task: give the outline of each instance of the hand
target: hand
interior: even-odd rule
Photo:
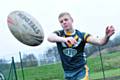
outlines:
[[[113,26],[111,25],[112,26],[107,26],[106,31],[106,36],[108,37],[112,36],[115,32],[115,30]]]
[[[77,43],[77,41],[72,37],[67,37],[66,39],[65,37],[65,41],[69,46],[69,44],[73,44],[72,45]]]

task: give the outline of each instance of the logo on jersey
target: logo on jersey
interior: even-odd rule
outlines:
[[[77,50],[75,49],[69,48],[67,48],[63,50],[63,53],[68,56],[71,57],[75,56],[77,54]]]

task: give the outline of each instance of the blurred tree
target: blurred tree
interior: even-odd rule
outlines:
[[[38,66],[38,62],[36,57],[32,54],[27,54],[29,55],[24,54],[22,59],[23,63],[24,68],[25,67],[29,67]]]
[[[8,64],[8,61],[4,59],[0,59],[0,71],[2,71],[9,68],[10,64],[9,62]]]

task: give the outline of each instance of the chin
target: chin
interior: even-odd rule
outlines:
[[[70,31],[70,29],[63,29],[66,31]]]
[[[69,30],[71,28],[67,27],[64,27],[64,30]]]

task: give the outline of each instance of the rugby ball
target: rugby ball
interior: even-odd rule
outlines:
[[[14,11],[10,13],[7,18],[7,23],[9,28],[11,32],[14,36],[14,37],[24,44],[31,46],[37,46],[41,44],[43,42],[44,38],[44,33],[42,27],[39,23],[34,17],[27,13],[23,11]]]

